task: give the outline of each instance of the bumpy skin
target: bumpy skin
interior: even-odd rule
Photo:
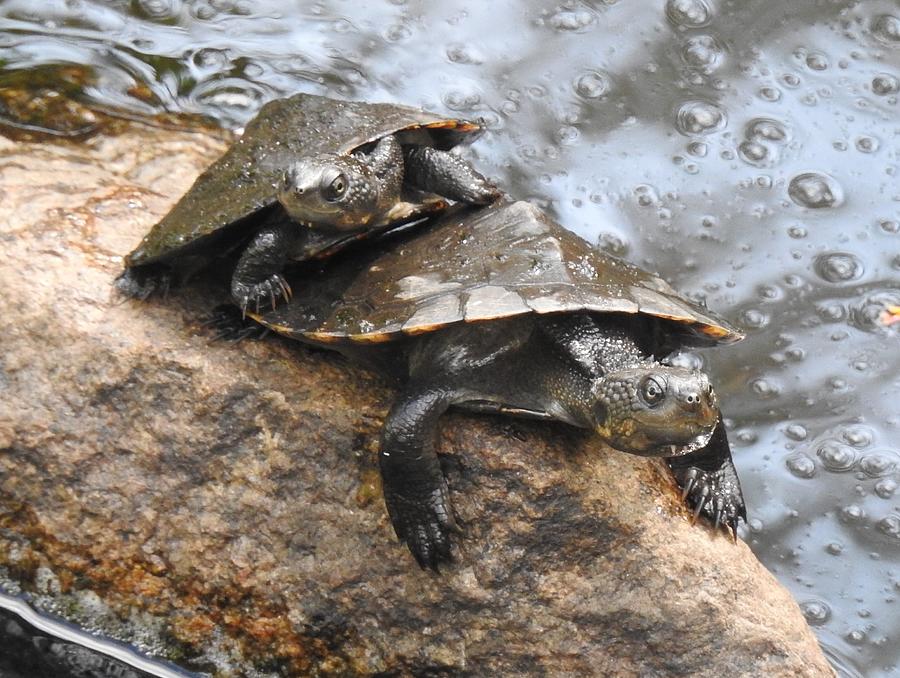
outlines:
[[[440,195],[455,201],[476,204],[487,204],[497,199],[501,194],[499,190],[458,155],[427,146],[414,145],[403,148],[404,153],[407,183],[417,188]]]
[[[527,318],[451,328],[422,337],[409,352],[409,381],[385,421],[380,459],[387,508],[398,536],[406,542],[420,566],[436,570],[451,558],[451,535],[457,528],[434,446],[436,421],[452,404],[477,410],[561,420],[577,426],[593,428],[615,448],[643,455],[674,457],[673,467],[690,503],[701,512],[734,528],[745,509],[714,394],[704,374],[666,366],[654,360],[642,338],[647,334],[640,322],[622,320],[610,315],[564,314],[549,318]]]
[[[381,139],[371,152],[346,155],[326,153],[303,159],[290,166],[286,172],[284,185],[278,195],[279,201],[293,220],[318,228],[330,228],[340,230],[357,230],[382,218],[400,199],[403,179],[403,154],[400,144],[392,134]]]

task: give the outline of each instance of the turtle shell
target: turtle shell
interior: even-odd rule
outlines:
[[[533,313],[542,314],[587,311],[601,313],[647,314],[669,321],[669,327],[677,330],[681,346],[704,346],[733,343],[744,335],[723,319],[682,296],[661,279],[633,265],[599,251],[524,201],[477,208],[463,207],[450,211],[428,226],[416,230],[401,239],[396,237],[364,252],[350,252],[329,263],[326,273],[295,282],[297,293],[292,302],[253,318],[279,333],[309,342],[332,344],[344,342],[366,343],[383,342],[437,330],[456,323],[488,321]]]
[[[299,158],[325,152],[348,154],[390,134],[397,134],[402,142],[431,145],[441,150],[449,150],[461,142],[474,140],[481,131],[480,125],[401,105],[343,101],[303,93],[267,103],[246,127],[243,135],[224,155],[200,175],[188,191],[125,259],[126,268],[155,263],[198,250],[215,242],[223,230],[276,205],[276,194],[285,168]],[[447,206],[443,201],[432,199],[409,207],[413,210],[403,216],[402,221],[409,221]]]

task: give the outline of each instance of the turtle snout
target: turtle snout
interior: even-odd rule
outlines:
[[[713,409],[717,406],[714,392],[711,385],[705,375],[700,374],[684,380],[679,383],[674,390],[678,402],[685,411],[693,413],[699,413]]]

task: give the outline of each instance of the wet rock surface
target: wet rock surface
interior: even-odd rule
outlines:
[[[797,605],[745,547],[703,525],[692,527],[664,464],[610,451],[591,436],[564,426],[461,415],[445,417],[440,445],[455,504],[466,528],[454,566],[437,576],[421,571],[394,537],[381,500],[375,461],[379,428],[393,394],[389,384],[334,355],[278,340],[213,345],[197,318],[225,297],[217,287],[201,284],[146,303],[111,303],[111,283],[121,259],[223,146],[203,136],[138,127],[122,136],[93,138],[85,145],[33,145],[0,140],[0,243],[0,304],[5,320],[0,375],[0,565],[27,589],[43,587],[47,600],[90,594],[124,618],[146,613],[161,621],[157,636],[185,665],[226,675],[252,675],[250,667],[280,675],[513,675],[832,675]]]

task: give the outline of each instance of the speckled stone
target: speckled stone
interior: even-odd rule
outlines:
[[[420,570],[394,537],[382,503],[375,464],[378,430],[393,396],[389,384],[333,355],[280,340],[213,345],[196,319],[226,295],[202,286],[144,303],[114,301],[110,286],[124,256],[224,146],[206,136],[137,127],[116,137],[98,137],[81,146],[0,142],[0,313],[5,318],[0,356],[0,563],[27,588],[49,567],[65,591],[91,590],[122,616],[144,611],[160,618],[182,661],[227,675],[250,674],[250,665],[281,675],[419,675],[832,676],[798,606],[747,549],[705,526],[692,527],[663,463],[613,452],[588,435],[562,426],[465,415],[445,417],[440,444],[453,498],[466,529],[455,565],[438,576]]]

